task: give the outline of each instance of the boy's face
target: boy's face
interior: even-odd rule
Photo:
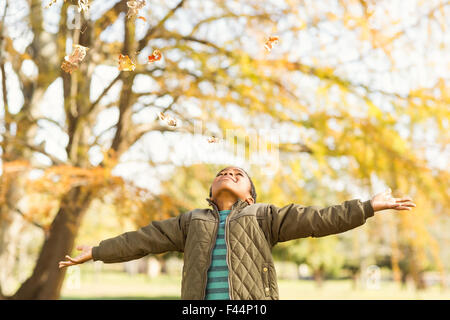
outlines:
[[[236,167],[227,167],[219,172],[215,178],[212,184],[212,198],[213,200],[225,195],[229,196],[230,194],[235,196],[236,200],[240,199],[244,200],[250,198],[253,204],[254,200],[251,196],[250,189],[251,191],[251,184],[249,179],[245,172],[240,169]]]

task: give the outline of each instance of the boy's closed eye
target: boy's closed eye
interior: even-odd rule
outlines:
[[[235,174],[237,175],[241,175],[242,177],[245,176],[241,173],[239,172]],[[217,176],[218,178],[218,176],[223,175],[223,173],[219,173]]]

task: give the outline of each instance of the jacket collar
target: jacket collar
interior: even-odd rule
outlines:
[[[240,199],[239,199],[232,205],[230,214],[234,211],[239,211],[247,206],[248,204],[247,202]],[[219,211],[217,206],[211,199],[207,198],[206,199],[210,206],[212,206],[214,210],[213,211],[217,212],[217,215]]]

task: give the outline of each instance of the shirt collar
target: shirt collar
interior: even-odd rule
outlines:
[[[232,205],[231,210],[231,211],[236,210],[234,209],[238,210],[242,208],[243,208],[249,204],[247,202],[240,199],[239,199]],[[206,200],[209,204],[211,206],[215,209],[215,211],[219,212],[217,205],[210,199],[208,198],[206,198]]]

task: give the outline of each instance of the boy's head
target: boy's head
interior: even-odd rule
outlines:
[[[225,196],[231,196],[236,198],[244,201],[247,200],[251,203],[255,203],[257,195],[254,185],[251,179],[248,175],[242,168],[230,166],[223,169],[219,171],[214,180],[210,188],[209,198],[214,201],[220,197]]]

